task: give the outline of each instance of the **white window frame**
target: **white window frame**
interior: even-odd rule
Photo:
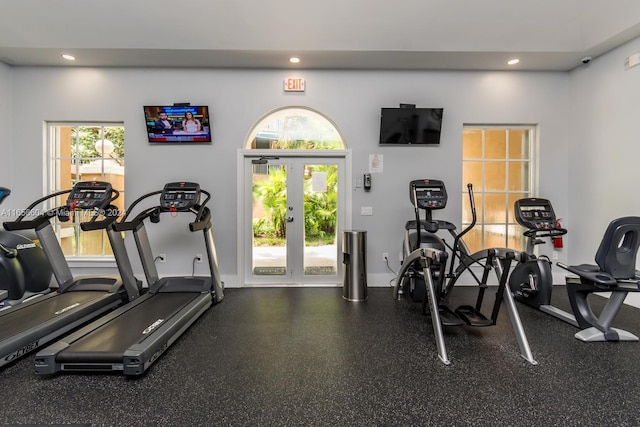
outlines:
[[[44,163],[45,172],[44,176],[43,191],[45,195],[66,189],[61,188],[60,171],[57,164],[59,160],[66,159],[61,156],[59,142],[59,128],[64,127],[100,127],[101,139],[104,139],[104,128],[109,127],[122,127],[124,130],[124,122],[84,122],[80,121],[56,122],[46,122],[45,158]],[[115,260],[112,254],[105,254],[105,245],[109,244],[105,236],[102,242],[102,253],[95,255],[80,255],[76,249],[76,254],[70,255],[64,255],[69,262],[71,267],[116,267]],[[61,229],[60,224],[53,221],[54,228],[59,239],[64,238],[60,234]],[[100,173],[104,176],[105,170],[104,158],[100,165]],[[55,199],[51,199],[48,206],[43,207],[46,209],[52,208]],[[124,197],[124,188],[118,189],[120,192],[120,197]],[[79,229],[79,223],[74,224],[75,232]],[[72,157],[72,165],[76,159],[78,165],[80,159]]]

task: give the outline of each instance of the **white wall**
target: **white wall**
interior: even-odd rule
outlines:
[[[594,60],[587,66],[574,70],[570,78],[571,107],[570,123],[572,132],[569,151],[569,200],[571,223],[569,238],[571,248],[569,264],[592,263],[604,232],[609,222],[618,217],[640,215],[639,181],[637,175],[640,156],[640,139],[638,135],[640,115],[640,66],[624,70],[624,59],[634,53],[640,52],[640,37]],[[640,294],[629,294],[626,303],[640,307]]]
[[[367,171],[369,154],[384,154],[384,173],[373,175],[373,188],[369,193],[353,188],[353,229],[368,229],[369,285],[387,284],[392,276],[380,260],[383,252],[395,254],[400,250],[404,223],[414,215],[408,196],[408,182],[414,178],[443,178],[451,195],[448,208],[438,213],[438,217],[460,224],[462,197],[458,196],[466,184],[461,181],[461,132],[464,123],[540,124],[540,196],[551,199],[559,216],[569,218],[568,190],[570,86],[568,73],[500,72],[289,71],[275,70],[32,68],[13,68],[13,125],[14,129],[12,162],[17,165],[26,164],[40,165],[43,157],[43,122],[49,120],[124,120],[126,131],[126,197],[129,202],[142,193],[160,188],[166,182],[174,180],[196,180],[213,194],[213,221],[221,272],[227,286],[236,286],[236,153],[254,122],[271,110],[282,106],[303,105],[319,111],[335,121],[353,155],[353,181]],[[213,116],[213,144],[205,146],[150,146],[146,140],[143,105],[171,104],[176,102],[209,105]],[[425,107],[445,107],[441,147],[378,147],[379,108],[410,102]],[[191,272],[191,250],[188,236],[178,242],[159,236],[156,251],[176,254],[160,270],[166,274]],[[18,193],[11,200],[15,208],[24,206],[42,193],[43,173],[35,166],[33,171],[12,182]],[[308,90],[303,94],[284,94],[281,81],[288,77],[304,77]],[[373,206],[374,216],[359,216],[361,206]],[[567,247],[560,256],[563,261],[573,247]],[[392,268],[399,269],[397,258],[392,256]],[[188,250],[189,256],[181,255],[179,249]]]
[[[571,231],[569,237],[572,249],[569,261],[575,264],[593,261],[595,253],[605,230],[610,221],[618,217],[630,215],[640,215],[640,189],[638,177],[640,150],[639,124],[640,120],[640,65],[625,71],[623,62],[627,56],[640,51],[640,37],[603,56],[594,59],[591,63],[572,72],[570,80],[570,110],[569,187],[568,197],[571,217]]]
[[[12,144],[12,90],[11,79],[12,71],[10,67],[0,61],[0,116],[3,120],[2,132],[0,132],[0,186],[11,188],[11,164],[12,158],[11,154]]]

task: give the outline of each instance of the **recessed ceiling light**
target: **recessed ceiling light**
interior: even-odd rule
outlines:
[[[519,63],[520,61],[520,59],[516,58],[514,58],[507,61],[508,66],[509,65],[514,65]]]
[[[288,62],[295,63],[293,64],[298,63],[300,62],[300,58],[296,57],[291,57]]]
[[[62,58],[66,60],[72,61],[76,60],[76,57],[72,55],[68,54],[61,54]]]

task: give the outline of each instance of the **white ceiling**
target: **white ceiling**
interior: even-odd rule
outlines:
[[[640,35],[640,0],[634,0],[243,0],[192,0],[188,1],[148,0],[0,0],[0,61],[17,66],[87,66],[353,69],[538,70],[569,70],[581,65],[581,59],[587,56],[596,57]],[[69,53],[78,57],[74,64],[61,60],[61,53]],[[505,61],[512,57],[521,58],[520,64],[510,68]],[[293,54],[303,61],[296,65],[289,64],[287,60]]]

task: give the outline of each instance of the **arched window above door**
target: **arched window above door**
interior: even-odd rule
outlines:
[[[297,150],[342,150],[346,149],[343,139],[334,123],[325,116],[311,109],[304,107],[285,107],[269,113],[257,122],[249,134],[245,144],[245,148],[252,149]]]

